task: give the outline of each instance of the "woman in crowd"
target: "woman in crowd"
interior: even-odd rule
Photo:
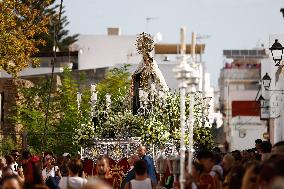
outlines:
[[[62,177],[59,184],[60,189],[79,189],[83,188],[83,187],[87,182],[87,180],[83,178],[79,177],[79,173],[82,172],[83,168],[83,165],[81,161],[80,160],[72,159],[68,164],[69,175],[66,177]]]
[[[2,178],[2,175],[4,167],[6,167],[6,159],[4,157],[0,157],[0,178]]]
[[[8,176],[4,178],[3,182],[2,189],[22,189],[23,187],[20,181],[19,181],[17,176],[15,175],[10,175],[12,176]]]
[[[200,176],[203,170],[203,169],[202,165],[196,162],[193,162],[192,165],[192,173],[191,171],[192,177],[192,183],[191,185],[192,189],[197,189],[200,183]]]
[[[258,162],[254,162],[249,165],[246,166],[246,171],[243,178],[242,182],[242,186],[241,189],[258,189],[258,175],[260,171],[260,166]]]
[[[133,179],[125,185],[125,189],[153,189],[157,187],[155,185],[148,176],[147,173],[147,166],[144,160],[139,160],[135,162],[134,167],[135,175],[135,179]]]
[[[51,156],[49,155],[45,157],[45,167],[42,171],[42,177],[44,182],[50,177],[60,176],[60,174],[58,166],[55,166],[54,163],[54,158]]]
[[[13,156],[9,155],[7,155],[5,156],[6,162],[6,164],[5,171],[10,172],[6,174],[16,175],[18,174],[17,171],[14,170],[12,166],[14,162],[14,160]]]
[[[223,166],[224,176],[224,180],[222,186],[222,188],[227,189],[229,188],[230,181],[231,177],[230,179],[231,175],[230,172],[235,164],[235,160],[233,156],[234,155],[228,154],[226,154],[223,158],[222,164]]]

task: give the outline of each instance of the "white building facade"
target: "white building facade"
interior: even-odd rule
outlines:
[[[267,130],[267,122],[260,119],[260,107],[257,98],[259,91],[259,84],[261,69],[261,61],[266,55],[263,49],[259,50],[224,50],[223,55],[228,59],[233,59],[232,63],[226,63],[224,67],[221,70],[219,79],[220,97],[220,109],[223,115],[224,127],[224,132],[226,140],[229,144],[229,150],[242,150],[254,148],[256,139],[264,139],[263,135]]]
[[[268,120],[269,124],[269,135],[271,143],[274,144],[280,141],[284,140],[284,69],[280,66],[276,66],[271,53],[267,48],[267,50],[269,57],[263,60],[262,61],[261,77],[263,78],[266,74],[270,77],[271,81],[269,86],[267,86],[262,81],[261,90],[261,95],[265,100],[265,104],[263,104],[261,117]],[[275,34],[270,36],[269,41],[269,47],[271,47],[275,41],[277,38],[280,44],[284,45],[284,35],[279,35]],[[283,65],[283,61],[282,59],[281,65]]]

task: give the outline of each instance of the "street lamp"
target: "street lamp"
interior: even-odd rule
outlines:
[[[188,84],[187,82],[189,89],[188,87],[188,91],[193,93],[196,92],[197,84],[198,86],[199,82],[200,79],[198,71],[196,69],[192,69],[192,71],[188,80]]]
[[[284,8],[281,8],[280,11],[282,14],[284,19]]]
[[[190,93],[190,97],[189,118],[189,138],[188,151],[189,149],[188,158],[188,169],[189,173],[191,172],[192,168],[192,160],[194,151],[193,144],[193,138],[194,120],[193,112],[194,104],[194,95],[196,91],[199,81],[200,78],[197,70],[192,68],[190,78],[189,76],[188,83],[188,92]]]
[[[284,90],[280,90],[282,89],[278,90],[272,90],[268,89],[270,88],[271,80],[271,78],[268,74],[267,72],[262,79],[262,83],[264,88],[265,88],[266,91],[272,91],[279,92],[283,92]]]
[[[269,90],[271,82],[271,78],[268,74],[267,72],[263,77],[262,80],[263,88],[264,86],[265,90]]]
[[[275,39],[275,41],[273,45],[269,49],[271,52],[273,59],[275,63],[275,66],[280,66],[283,54],[283,50],[284,48],[278,41],[278,39]]]
[[[265,99],[264,98],[261,94],[259,98],[258,97],[258,102],[260,102],[261,113],[260,118],[261,116],[261,120],[263,120],[268,119],[270,114],[269,109],[269,100]]]
[[[258,97],[258,102],[260,102],[261,108],[264,108],[265,106],[265,100],[263,96],[261,94],[259,98]]]
[[[173,70],[175,71],[177,80],[179,80],[180,84],[179,86],[180,88],[180,120],[181,130],[180,149],[180,188],[183,189],[184,189],[185,176],[184,172],[184,168],[185,164],[184,165],[185,159],[185,101],[186,95],[187,81],[190,77],[191,69],[189,65],[188,65],[184,56],[183,54],[182,58],[183,58],[180,64]]]

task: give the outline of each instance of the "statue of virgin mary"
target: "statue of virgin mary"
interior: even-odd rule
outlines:
[[[159,68],[157,63],[152,56],[151,53],[154,48],[154,41],[152,36],[143,32],[143,33],[139,35],[136,41],[137,50],[139,54],[142,54],[143,59],[142,59],[137,68],[132,76],[132,83],[133,105],[133,114],[137,114],[138,109],[140,108],[140,104],[139,93],[141,91],[146,91],[151,92],[149,91],[154,89],[153,88],[157,91],[161,91],[165,92],[169,90],[169,89],[163,76]]]

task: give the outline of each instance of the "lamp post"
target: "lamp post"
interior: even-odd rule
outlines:
[[[283,51],[284,47],[278,42],[278,39],[275,39],[275,41],[269,49],[271,51],[272,57],[275,63],[275,66],[280,66],[281,64],[282,57],[283,55]]]
[[[191,68],[188,63],[187,63],[185,54],[186,50],[185,39],[185,28],[181,28],[180,33],[181,31],[181,61],[179,65],[174,69],[175,74],[176,72],[176,77],[180,84],[179,83],[180,93],[180,121],[181,129],[180,150],[180,179],[179,177],[180,185],[180,189],[184,189],[184,181],[185,183],[184,171],[185,163],[184,165],[185,159],[185,102],[187,83],[188,79],[190,78]]]
[[[188,172],[192,172],[191,171],[192,166],[191,161],[193,157],[194,148],[193,147],[193,138],[194,120],[193,112],[194,104],[194,95],[196,91],[196,88],[199,82],[199,78],[198,74],[196,70],[192,70],[191,75],[188,82],[188,90],[190,94],[190,101],[189,124],[189,138],[188,151],[189,149],[188,158]]]

